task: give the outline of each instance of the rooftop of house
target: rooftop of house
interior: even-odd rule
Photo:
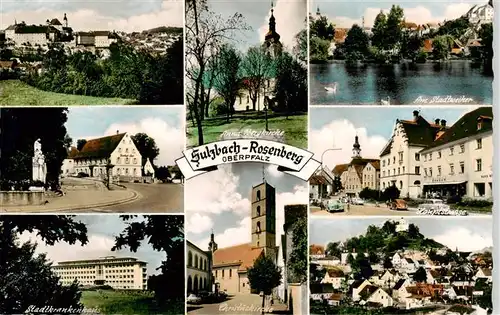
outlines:
[[[344,272],[342,270],[336,269],[331,269],[327,270],[328,277],[337,278],[344,277]]]
[[[309,251],[310,255],[323,255],[325,254],[325,250],[324,246],[315,244],[311,244],[309,247]]]
[[[230,265],[239,265],[238,271],[246,271],[249,267],[253,266],[254,261],[261,255],[264,254],[263,248],[254,248],[251,243],[246,243],[248,244],[244,244],[223,248],[217,249],[214,253],[213,264],[214,268],[221,266]]]
[[[119,134],[88,140],[82,148],[81,150],[77,150],[77,148],[73,147],[71,148],[67,158],[77,159],[92,158],[109,158],[111,154],[116,148],[120,142],[127,133],[119,133]]]
[[[346,171],[349,165],[350,164],[341,164],[337,165],[333,168],[332,173],[337,176],[339,176],[344,172]]]
[[[322,283],[311,283],[310,286],[310,293],[313,294],[332,293],[334,293],[335,292],[332,284]]]

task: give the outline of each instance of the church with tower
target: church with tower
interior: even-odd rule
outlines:
[[[248,268],[252,267],[256,259],[263,255],[271,256],[275,263],[277,262],[278,249],[276,245],[276,189],[264,180],[263,182],[251,188],[251,203],[250,208],[251,224],[250,237],[252,242],[224,248],[218,248],[212,232],[209,247],[212,257],[212,272],[213,280],[218,290],[227,292],[229,294],[242,294],[259,293],[253,291],[248,281],[247,272]]]
[[[363,158],[361,152],[361,146],[359,142],[359,138],[356,134],[353,144],[351,161],[349,163],[336,165],[333,170],[334,175],[340,177],[341,182],[345,192],[348,196],[355,197],[359,196],[359,194],[365,187],[374,190],[380,190],[380,160],[378,159]]]

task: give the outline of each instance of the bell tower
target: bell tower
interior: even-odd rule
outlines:
[[[281,55],[282,51],[282,45],[280,41],[280,36],[276,30],[276,20],[274,16],[274,7],[271,1],[271,15],[269,19],[269,29],[265,36],[264,46],[267,50],[270,55],[275,58]]]
[[[272,255],[274,258],[276,254],[276,193],[275,188],[266,182],[264,177],[263,182],[252,188],[251,195],[251,227],[252,225],[251,236],[252,241],[251,244],[252,248],[260,248],[264,249],[266,255]]]
[[[355,141],[353,145],[353,149],[352,150],[353,154],[352,158],[361,158],[361,150],[358,137],[357,134],[355,137]]]

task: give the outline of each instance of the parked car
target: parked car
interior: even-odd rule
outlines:
[[[186,303],[189,304],[200,304],[201,302],[201,298],[197,296],[194,294],[190,294],[186,299]]]
[[[364,205],[364,200],[360,198],[353,198],[351,203],[354,205]]]
[[[401,199],[394,199],[390,204],[390,209],[393,210],[408,210],[407,202],[405,200]]]
[[[424,203],[419,205],[418,207],[418,211],[427,213],[432,212],[435,214],[447,215],[451,215],[452,214],[450,211],[451,209],[449,205],[445,204],[443,200],[439,199],[429,199]]]
[[[345,211],[345,203],[337,199],[338,200],[329,200],[327,204],[326,210],[329,212],[341,212]]]

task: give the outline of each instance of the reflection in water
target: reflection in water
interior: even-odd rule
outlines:
[[[452,61],[440,63],[381,65],[367,65],[356,67],[347,67],[342,63],[310,65],[310,92],[312,105],[331,104],[380,104],[382,99],[390,98],[392,104],[413,104],[418,97],[444,96],[473,98],[475,104],[492,104],[492,77],[483,74],[482,69],[469,61]],[[339,83],[336,96],[326,94],[324,87],[335,82]]]

